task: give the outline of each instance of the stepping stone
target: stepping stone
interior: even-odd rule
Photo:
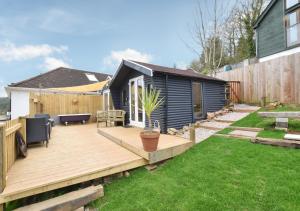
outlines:
[[[250,113],[248,112],[243,113],[237,112],[230,112],[232,113],[228,113],[222,116],[220,116],[214,119],[217,121],[233,122],[237,121],[245,117]]]
[[[260,107],[256,106],[252,106],[244,104],[235,104],[233,108],[233,110],[240,112],[254,112],[260,109]]]
[[[255,138],[257,136],[258,132],[251,131],[239,130],[235,130],[231,132],[228,134],[233,135],[242,136],[246,137]]]
[[[208,138],[217,132],[217,130],[214,130],[202,128],[197,128],[195,129],[196,143],[199,143]],[[189,131],[188,131],[183,134],[183,138],[189,139]]]
[[[284,137],[284,139],[293,140],[295,140],[300,141],[300,135],[298,134],[286,134]]]
[[[229,126],[231,123],[222,122],[212,121],[208,121],[206,122],[200,123],[200,127],[202,127],[208,129],[212,129],[221,130]]]
[[[288,128],[288,118],[276,118],[276,127],[279,128]]]

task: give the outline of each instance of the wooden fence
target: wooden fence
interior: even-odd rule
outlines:
[[[236,103],[240,103],[241,101],[241,93],[240,88],[241,90],[240,83],[239,81],[229,81],[227,86],[229,95],[228,97],[230,101],[231,102]]]
[[[241,100],[246,103],[259,103],[263,100],[269,102],[279,101],[283,103],[290,104],[300,104],[300,53],[295,54],[278,58],[264,62],[258,63],[229,71],[217,73],[216,77],[224,80],[231,81],[240,81],[241,87]]]
[[[40,93],[36,92],[34,93],[30,93],[30,101],[29,105],[30,109],[30,116],[39,113],[46,113],[51,116],[55,116],[61,114],[65,114],[92,113],[91,121],[95,121],[95,116],[98,110],[103,110],[103,96],[99,94],[99,95],[75,94],[48,93]]]
[[[17,157],[17,154],[15,138],[16,131],[20,131],[26,142],[26,122],[25,118],[20,118],[18,119],[11,120],[5,122],[0,125],[0,150],[1,148],[0,154],[1,152],[0,159],[0,165],[1,171],[0,175],[1,179],[0,184],[0,193],[2,192],[5,187],[6,183],[6,176],[8,171],[14,163]]]

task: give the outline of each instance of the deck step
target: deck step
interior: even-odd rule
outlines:
[[[143,129],[137,128],[110,127],[112,128],[99,128],[98,131],[99,134],[107,138],[115,143],[136,154],[144,158],[151,164],[159,162],[176,156],[182,153],[191,147],[194,144],[188,140],[183,138],[170,135],[162,134],[160,136],[158,147],[157,151],[151,152],[146,152],[143,148],[142,143],[140,139],[140,133]]]
[[[41,211],[45,210],[49,211],[70,210],[75,210],[80,208],[92,201],[104,196],[104,192],[102,184],[97,186],[91,186],[87,188],[75,191],[44,201],[26,206],[17,209],[14,211]]]

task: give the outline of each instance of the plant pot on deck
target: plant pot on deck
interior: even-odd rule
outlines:
[[[157,150],[157,148],[159,140],[160,133],[156,131],[142,131],[144,132],[140,132],[140,136],[142,140],[144,150],[148,152],[152,152]]]

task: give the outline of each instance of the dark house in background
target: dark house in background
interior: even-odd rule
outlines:
[[[164,97],[164,103],[160,108],[155,111],[152,117],[153,122],[158,119],[162,132],[166,132],[168,128],[181,128],[185,125],[206,117],[207,112],[213,112],[222,108],[226,104],[225,95],[225,86],[226,82],[215,78],[200,74],[191,69],[185,70],[171,68],[150,64],[133,61],[123,60],[112,80],[109,87],[109,91],[103,93],[107,95],[106,99],[109,99],[110,92],[115,109],[121,109],[126,111],[126,123],[133,126],[142,127],[148,126],[144,110],[138,96],[146,87],[148,89],[153,88],[159,89],[161,93],[160,97]]]
[[[259,17],[254,27],[256,31],[256,54],[260,61],[265,61],[282,56],[289,55],[295,53],[300,52],[300,0],[271,0],[266,8]]]
[[[86,71],[82,70],[60,67],[55,69],[33,77],[16,83],[13,83],[8,86],[12,87],[33,88],[52,88],[69,87],[86,85],[95,83],[107,80],[111,75],[106,74],[97,72]]]

